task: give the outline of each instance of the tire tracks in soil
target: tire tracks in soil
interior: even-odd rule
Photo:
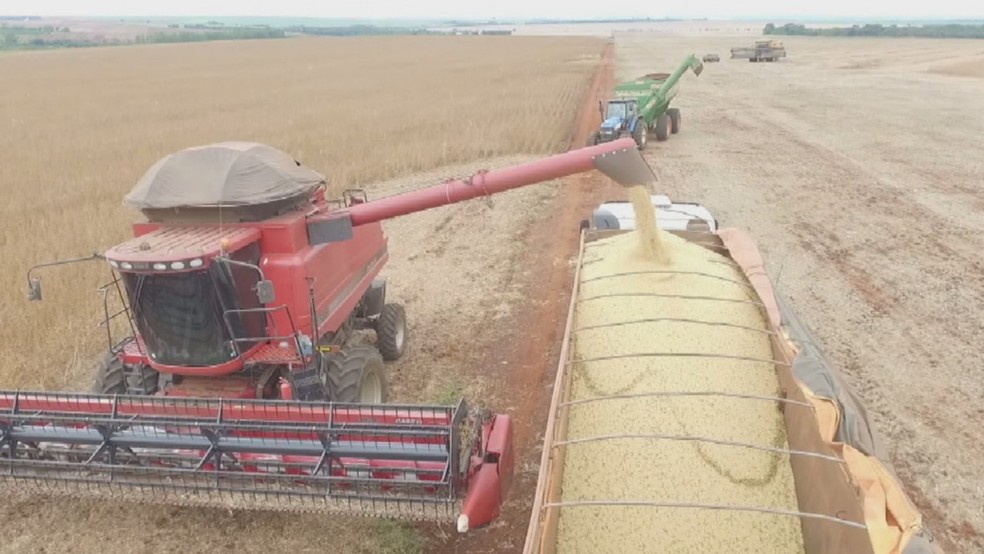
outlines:
[[[427,552],[444,553],[488,553],[520,552],[525,540],[536,483],[544,429],[550,402],[553,371],[557,365],[573,277],[572,259],[576,258],[580,221],[587,218],[596,205],[616,194],[621,198],[620,188],[595,171],[565,178],[552,199],[543,205],[543,216],[526,229],[521,239],[527,247],[521,257],[521,266],[529,270],[515,276],[525,279],[524,290],[525,305],[512,320],[498,323],[490,331],[506,346],[509,371],[504,382],[496,383],[501,389],[500,395],[514,406],[509,412],[513,419],[516,461],[513,483],[500,517],[487,528],[453,536],[434,530],[427,534],[431,547]],[[606,45],[588,91],[580,107],[576,125],[571,134],[570,148],[582,147],[591,131],[600,124],[600,117],[595,107],[614,87],[614,47]],[[501,347],[496,355],[502,357]]]

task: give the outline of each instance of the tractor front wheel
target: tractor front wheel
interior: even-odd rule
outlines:
[[[648,127],[645,121],[640,118],[636,125],[635,130],[633,133],[633,138],[637,145],[639,150],[643,150],[647,144],[648,134]]]
[[[660,115],[656,122],[656,135],[657,141],[664,141],[668,139],[671,133],[671,120],[668,114],[666,113]]]
[[[593,146],[599,144],[600,140],[600,132],[594,131],[588,138],[586,144],[587,147]]]
[[[328,356],[327,382],[330,401],[334,402],[382,404],[387,401],[388,395],[383,358],[375,348],[365,345],[345,348],[342,352]]]
[[[676,134],[680,131],[682,120],[681,111],[677,108],[669,108],[667,111],[671,121],[671,130],[672,134]]]
[[[384,360],[391,361],[399,359],[404,354],[407,334],[405,308],[399,304],[384,304],[380,314],[375,323],[375,328],[377,335],[377,346]]]

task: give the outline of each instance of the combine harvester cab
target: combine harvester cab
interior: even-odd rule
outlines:
[[[920,514],[893,471],[866,411],[764,271],[764,261],[753,239],[740,229],[687,230],[672,222],[657,222],[661,243],[668,248],[671,265],[635,263],[639,237],[634,214],[619,214],[619,228],[611,228],[612,202],[595,211],[595,225],[583,225],[568,317],[554,384],[525,554],[621,551],[806,553],[811,554],[940,554]],[[738,349],[739,339],[758,345],[755,355]],[[671,288],[693,282],[700,290],[684,294]],[[654,208],[664,210],[668,199],[653,195]],[[775,436],[766,426],[782,426]],[[633,260],[623,267],[611,260]],[[745,319],[728,319],[739,312]]]
[[[637,79],[619,84],[615,87],[614,96],[606,104],[599,102],[599,109],[603,121],[599,130],[594,132],[588,139],[589,146],[611,141],[631,136],[639,149],[645,149],[651,133],[659,141],[664,141],[681,130],[682,119],[680,109],[668,107],[679,91],[679,80],[689,68],[698,77],[703,70],[703,63],[694,55],[687,57],[672,74],[653,73],[642,76]]]
[[[125,200],[147,218],[133,226],[134,237],[100,255],[39,265],[28,271],[29,300],[43,299],[38,268],[94,260],[111,270],[112,282],[102,289],[108,351],[94,378],[93,394],[0,390],[0,488],[23,489],[84,497],[117,497],[146,502],[251,509],[297,510],[453,522],[462,532],[494,521],[509,491],[513,470],[512,422],[508,415],[470,409],[464,401],[452,406],[388,404],[384,361],[397,361],[405,350],[407,332],[403,306],[386,302],[386,281],[379,276],[389,255],[382,220],[597,169],[621,182],[623,169],[646,165],[631,140],[625,140],[559,154],[543,160],[490,171],[370,202],[364,191],[346,191],[339,200],[325,199],[326,178],[280,151],[261,144],[233,142],[190,148],[165,157],[146,172]],[[375,330],[375,343],[353,340],[359,329]]]

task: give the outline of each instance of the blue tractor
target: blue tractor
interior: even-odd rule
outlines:
[[[599,101],[599,111],[601,112],[603,121],[599,130],[595,131],[588,139],[587,145],[591,146],[629,136],[634,139],[640,150],[645,147],[648,135],[648,126],[638,107],[638,101],[634,98],[616,98],[608,101],[607,107]]]

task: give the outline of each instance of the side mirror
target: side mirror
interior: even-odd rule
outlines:
[[[261,280],[257,282],[256,288],[257,298],[261,304],[269,304],[275,301],[275,294],[273,284],[271,280]]]
[[[42,288],[40,278],[29,278],[29,289],[27,297],[29,301],[42,301]]]

